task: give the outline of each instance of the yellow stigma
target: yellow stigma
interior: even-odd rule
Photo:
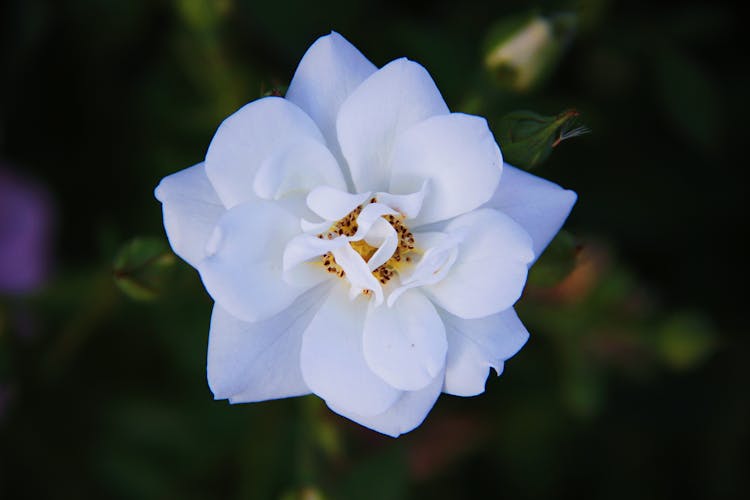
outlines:
[[[385,286],[400,268],[411,263],[414,254],[419,253],[415,248],[415,238],[404,223],[405,216],[385,215],[381,216],[395,229],[399,239],[398,246],[389,260],[379,267],[375,269],[372,273],[379,282]],[[356,221],[364,206],[364,204],[357,207],[344,217],[331,225],[327,232],[318,234],[317,237],[321,239],[331,239],[341,236],[353,236],[358,228]],[[349,244],[367,263],[377,250],[363,239]],[[327,272],[335,274],[341,277],[345,277],[345,272],[336,262],[330,251],[321,257],[322,263]],[[378,198],[371,198],[368,203],[376,203]]]

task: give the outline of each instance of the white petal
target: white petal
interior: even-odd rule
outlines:
[[[512,306],[520,296],[526,281],[528,265],[534,257],[531,247],[531,239],[521,226],[502,213],[491,209],[480,209],[456,218],[446,225],[445,231],[461,239],[457,258],[450,271],[442,281],[423,288],[439,306],[453,314],[468,319],[482,317],[502,311]]]
[[[206,172],[224,205],[228,208],[256,198],[253,188],[256,173],[266,159],[275,152],[303,139],[310,139],[323,144],[324,138],[311,118],[297,106],[287,100],[276,97],[267,97],[249,103],[224,120],[218,129],[209,147],[206,158]]]
[[[363,290],[372,290],[377,306],[383,302],[383,292],[379,281],[374,276],[366,263],[360,255],[348,244],[332,251],[337,264],[342,268],[345,273],[347,279],[351,284],[350,298],[358,296]]]
[[[365,239],[368,244],[377,248],[377,249],[367,262],[368,268],[373,271],[388,261],[394,253],[398,245],[399,240],[398,235],[392,225],[381,218],[377,220]]]
[[[369,301],[362,297],[350,302],[347,297],[346,287],[339,283],[334,288],[304,333],[301,352],[301,364],[303,377],[309,388],[330,405],[363,415],[375,415],[385,412],[399,397],[402,392],[390,386],[370,370],[365,361],[362,350],[362,339],[365,319]]]
[[[282,278],[282,257],[285,244],[299,232],[299,224],[296,218],[274,202],[255,201],[245,203],[227,211],[221,218],[206,246],[207,256],[198,266],[205,287],[214,300],[235,317],[245,321],[257,321],[270,317],[290,305],[305,289],[285,282]]]
[[[230,398],[232,402],[253,402],[302,395],[310,392],[302,377],[300,366],[300,355],[302,335],[330,290],[329,286],[323,285],[312,289],[298,297],[290,306],[274,316],[260,322],[243,322],[224,310],[218,304],[214,306],[209,336],[207,367],[209,385],[216,399]]]
[[[443,322],[432,304],[421,292],[412,290],[405,293],[394,307],[377,307],[371,304],[364,327],[363,347],[365,359],[372,370],[392,386],[407,391],[419,390],[428,385],[444,368],[447,344]]]
[[[307,204],[311,210],[324,219],[331,221],[337,221],[345,216],[370,197],[370,193],[351,194],[343,190],[336,189],[328,186],[320,186],[310,191],[307,197]]]
[[[303,218],[300,221],[300,227],[303,232],[308,233],[312,233],[319,234],[327,231],[331,225],[331,221],[312,222]]]
[[[347,238],[342,237],[330,240],[324,239],[308,234],[301,234],[291,239],[285,247],[283,255],[283,276],[285,281],[291,284],[303,286],[311,286],[320,282],[331,276],[324,268],[320,259],[322,255],[348,244]]]
[[[392,307],[401,295],[410,289],[438,283],[449,273],[458,256],[458,249],[459,239],[446,233],[434,232],[436,233],[415,233],[415,239],[418,245],[426,250],[417,263],[409,270],[408,268],[399,274],[400,286],[392,291],[387,300],[388,307]]]
[[[175,253],[194,267],[205,257],[205,245],[217,221],[225,210],[205,173],[204,164],[200,163],[166,177],[162,180],[155,190],[155,196],[162,204],[165,229],[171,246]]]
[[[529,338],[529,334],[513,309],[513,307],[499,313],[477,319],[463,319],[444,311],[439,311],[445,325],[448,342],[448,352],[444,392],[459,396],[472,396],[483,393],[490,366],[499,374],[503,371],[504,362],[517,353]]]
[[[558,185],[507,164],[505,164],[502,178],[491,200],[487,202],[486,206],[504,212],[521,225],[529,234],[533,241],[534,254],[538,258],[562,226],[577,199],[576,192],[564,189]]]
[[[428,72],[420,65],[406,59],[398,59],[388,64],[365,80],[342,105],[337,120],[337,133],[343,154],[349,166],[356,190],[386,191],[388,186],[390,158],[394,142],[403,131],[431,116],[448,114],[448,108]]]
[[[373,225],[378,221],[382,220],[381,217],[385,215],[399,215],[392,208],[380,203],[370,203],[363,208],[357,218],[357,232],[351,238],[352,241],[358,241],[364,239],[369,233]]]
[[[455,113],[429,118],[400,135],[393,148],[389,192],[409,193],[419,189],[426,179],[431,181],[419,214],[412,223],[412,227],[447,219],[475,209],[491,198],[501,177],[502,165],[502,156],[485,119],[465,114]]]
[[[311,45],[299,64],[287,91],[286,98],[300,107],[317,123],[332,151],[340,160],[340,151],[336,131],[336,119],[341,105],[350,94],[368,77],[378,69],[368,60],[350,43],[335,31],[329,35],[321,37]]]
[[[398,195],[385,192],[379,192],[375,195],[379,203],[384,204],[404,215],[408,219],[413,219],[419,214],[428,188],[428,181],[424,181],[419,191],[407,194]]]
[[[325,185],[341,190],[346,190],[346,183],[341,170],[331,153],[323,144],[307,138],[303,138],[296,142],[278,150],[264,161],[254,177],[254,190],[257,196],[263,199],[279,199],[291,193],[307,193],[316,186]]]
[[[443,382],[443,377],[441,372],[426,388],[416,391],[403,392],[401,397],[384,413],[374,416],[363,416],[327,402],[331,410],[349,419],[378,432],[394,437],[411,431],[420,425],[434,405],[440,393]]]

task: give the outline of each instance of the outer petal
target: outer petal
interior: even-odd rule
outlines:
[[[500,180],[502,168],[502,156],[485,119],[470,115],[455,113],[448,115],[432,117],[413,127],[399,136],[394,145],[391,165],[390,192],[406,194],[419,190],[425,180],[429,180],[427,192],[420,211],[411,223],[413,227],[451,218],[475,209],[490,199],[495,191]]]
[[[332,151],[338,155],[340,151],[336,131],[336,118],[342,103],[364,80],[378,69],[368,60],[350,43],[335,31],[329,35],[320,37],[307,51],[297,68],[286,94],[286,98],[304,110],[318,125]]]
[[[385,412],[379,415],[369,417],[356,414],[328,402],[328,406],[333,411],[347,418],[376,431],[395,438],[404,433],[409,432],[421,424],[437,400],[443,383],[443,376],[441,372],[428,386],[421,390],[405,392],[393,406]]]
[[[483,392],[490,367],[494,368],[499,375],[503,369],[504,362],[518,352],[528,339],[529,334],[513,309],[513,308],[483,318],[467,320],[457,317],[445,311],[439,311],[445,325],[449,348],[446,366],[444,392],[459,396],[474,396]]]
[[[155,196],[162,204],[165,230],[174,252],[194,267],[205,257],[205,245],[217,221],[225,210],[207,177],[203,162],[165,177],[155,189]]]
[[[431,116],[448,114],[448,108],[430,76],[422,66],[406,59],[398,59],[386,65],[363,82],[342,105],[337,121],[337,130],[339,142],[350,169],[354,185],[358,191],[386,191],[388,186],[390,159],[394,142],[403,131]]]
[[[234,317],[218,305],[214,306],[209,337],[207,367],[208,381],[216,399],[229,398],[233,403],[252,402],[302,395],[310,392],[302,377],[299,361],[302,335],[330,290],[330,286],[323,285],[314,288],[299,297],[291,306],[272,317],[258,322],[244,322]]]
[[[267,97],[249,103],[223,121],[218,129],[209,147],[206,158],[206,172],[224,205],[230,208],[246,201],[257,199],[253,189],[255,175],[265,160],[273,153],[303,139],[311,139],[324,144],[324,138],[311,118],[297,106],[287,100],[276,97]]]
[[[490,315],[511,307],[520,296],[526,281],[528,266],[534,256],[531,250],[532,240],[521,227],[506,215],[492,209],[480,209],[458,217],[446,225],[445,232],[461,238],[458,256],[450,271],[442,281],[424,288],[430,298],[447,311],[462,318],[471,319]]]
[[[369,367],[384,380],[394,387],[404,390],[412,391],[424,388],[443,370],[446,356],[447,344],[443,322],[432,304],[421,292],[412,290],[404,293],[401,299],[392,307],[374,307],[371,302],[364,328],[363,345],[365,359]]]
[[[537,259],[562,226],[577,199],[576,193],[562,188],[558,185],[507,164],[505,164],[502,178],[495,193],[485,206],[499,210],[507,214],[524,228],[532,238],[534,253]]]
[[[286,243],[300,231],[298,220],[274,202],[256,201],[243,204],[227,211],[219,221],[206,247],[208,255],[198,266],[205,287],[214,300],[235,317],[245,321],[258,321],[272,316],[289,306],[306,288],[288,284],[282,278],[283,251]]]
[[[326,300],[304,333],[301,352],[301,366],[304,379],[310,389],[329,404],[347,411],[363,415],[378,415],[389,409],[402,393],[380,379],[366,364],[362,350],[362,336],[368,304],[368,300],[360,296],[352,302],[348,300],[346,287],[338,284]]]

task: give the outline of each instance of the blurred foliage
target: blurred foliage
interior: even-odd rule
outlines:
[[[744,317],[747,276],[744,244],[746,185],[741,179],[748,81],[741,45],[742,18],[730,3],[642,3],[587,0],[529,2],[256,2],[249,0],[62,1],[20,0],[0,4],[0,159],[47,185],[58,207],[53,277],[34,293],[0,297],[0,498],[472,498],[476,497],[652,499],[673,498],[746,498],[750,411],[747,325]],[[518,310],[533,336],[479,398],[442,397],[422,427],[394,441],[335,416],[315,397],[232,406],[212,400],[204,377],[211,303],[194,271],[167,252],[165,238],[131,240],[136,235],[163,234],[161,211],[151,192],[162,176],[200,161],[219,122],[245,102],[284,88],[311,41],[335,28],[379,65],[405,55],[429,69],[451,109],[485,115],[509,158],[580,194],[567,228],[538,261]],[[552,148],[572,128],[545,128],[534,155],[505,142],[509,113],[528,109],[543,118],[575,108],[595,134]],[[129,300],[121,289],[149,298],[149,302]]]
[[[561,230],[545,250],[540,259],[535,262],[530,271],[528,278],[528,285],[547,287],[555,285],[559,283],[569,275],[574,269],[576,265],[576,259],[581,248],[576,242],[575,236],[564,230]]]
[[[163,239],[149,238],[135,238],[126,244],[116,255],[113,265],[113,278],[120,289],[131,298],[138,300],[153,300],[168,287],[168,273],[177,260]]]

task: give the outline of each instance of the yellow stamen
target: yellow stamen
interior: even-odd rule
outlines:
[[[383,285],[387,284],[396,273],[405,266],[411,265],[413,255],[421,253],[415,246],[415,238],[404,223],[405,216],[384,215],[383,218],[394,228],[399,239],[397,247],[389,260],[372,272],[373,276]],[[340,220],[333,223],[327,232],[316,235],[320,238],[331,239],[340,236],[352,236],[356,233],[358,228],[356,221],[364,206],[360,205]],[[350,242],[351,246],[367,263],[378,249],[370,245],[363,239],[358,241]],[[338,265],[330,251],[321,257],[321,261],[326,271],[341,277],[345,276],[343,269]],[[369,295],[370,291],[366,289],[362,294]],[[377,199],[373,198],[368,202],[376,203]]]

